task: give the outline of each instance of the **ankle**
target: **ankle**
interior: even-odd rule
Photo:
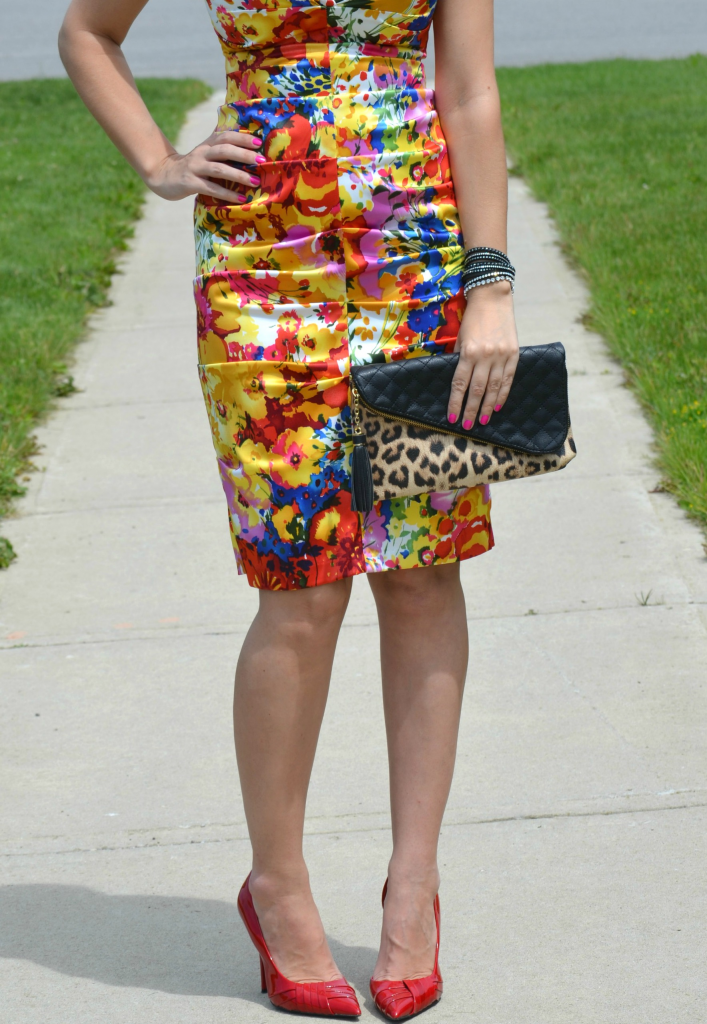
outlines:
[[[302,863],[275,867],[254,865],[250,875],[249,886],[251,893],[258,902],[270,903],[287,896],[306,894],[310,893],[309,877],[306,865]]]
[[[410,894],[419,893],[432,898],[437,894],[440,883],[440,874],[436,863],[424,864],[406,862],[393,857],[389,863],[388,874],[388,886],[398,893]]]

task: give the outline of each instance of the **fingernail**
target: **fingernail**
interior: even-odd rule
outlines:
[[[251,175],[250,178],[250,182],[255,186],[261,185],[260,184],[260,179],[256,177]]]
[[[464,420],[462,425],[465,430],[470,430],[473,424],[471,420]]]
[[[261,139],[254,136],[253,137],[252,135],[251,140],[253,146],[258,147],[262,145],[262,141]]]
[[[262,164],[266,162],[266,158],[261,154],[256,154],[255,157],[255,162],[258,164]]]
[[[480,424],[482,425],[486,425],[489,421],[490,417],[487,415],[482,415],[480,418]]]
[[[238,193],[237,196],[238,201],[242,202],[246,202],[248,200],[247,199],[246,195]]]
[[[501,411],[502,406],[499,404],[494,407],[494,411],[497,412]]]
[[[456,422],[458,418],[457,414],[452,413],[448,415],[448,422],[452,423]]]

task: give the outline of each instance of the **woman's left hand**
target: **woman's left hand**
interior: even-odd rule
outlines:
[[[469,292],[467,305],[455,349],[461,355],[452,383],[447,415],[449,423],[457,423],[461,416],[464,429],[471,429],[478,417],[482,425],[488,423],[494,411],[500,411],[508,397],[518,362],[519,350],[510,283],[504,282],[475,288]],[[462,403],[468,390],[468,397],[462,412]]]

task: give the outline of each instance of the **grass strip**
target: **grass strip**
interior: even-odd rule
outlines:
[[[506,136],[515,172],[525,177],[536,196],[548,204],[568,255],[584,271],[591,293],[587,324],[602,334],[621,363],[655,430],[658,462],[664,483],[690,515],[707,525],[707,206],[707,57],[694,56],[684,60],[603,62],[499,70]]]
[[[92,310],[105,304],[117,254],[125,248],[142,205],[145,188],[84,107],[68,80],[58,79],[0,83],[0,516],[7,514],[13,499],[22,494],[35,447],[32,429],[56,399],[71,392],[74,384],[67,372],[70,356]],[[196,80],[144,79],[137,83],[148,106],[166,135],[174,141],[189,109],[209,96],[210,88]],[[9,542],[0,537],[0,569],[14,557]]]

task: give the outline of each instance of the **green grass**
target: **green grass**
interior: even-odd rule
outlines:
[[[72,349],[82,333],[88,313],[105,302],[117,255],[127,244],[144,197],[144,187],[83,106],[70,83],[66,79],[0,83],[0,517],[8,512],[13,499],[21,494],[35,446],[32,429],[54,401],[71,392],[74,385],[68,372]],[[138,83],[144,99],[167,136],[174,140],[188,109],[209,96],[209,87],[195,80],[146,79]],[[0,568],[14,557],[8,542],[0,538]]]
[[[499,70],[507,140],[515,171],[525,177],[536,196],[548,203],[568,254],[584,272],[592,294],[587,323],[603,335],[626,372],[656,431],[658,463],[666,485],[690,514],[707,526],[707,57],[697,56],[679,61],[623,61]]]

